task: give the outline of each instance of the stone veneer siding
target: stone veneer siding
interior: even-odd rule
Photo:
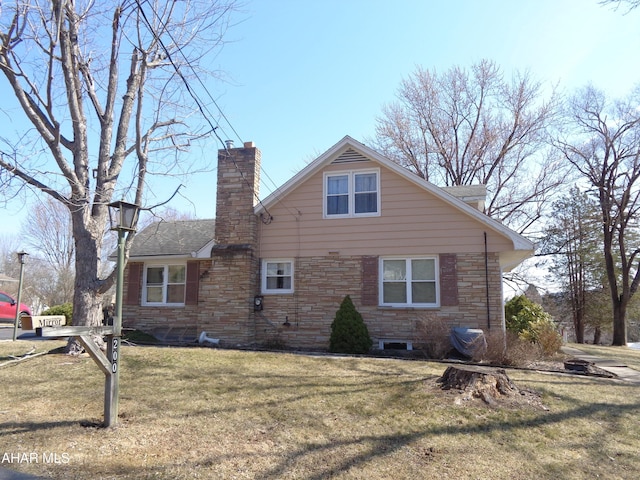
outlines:
[[[255,344],[255,325],[253,311],[253,298],[256,293],[258,265],[257,260],[250,250],[241,250],[218,252],[213,259],[199,261],[199,292],[197,305],[169,306],[140,306],[140,294],[137,303],[127,305],[123,312],[123,327],[138,329],[162,339],[187,340],[197,338],[201,331],[205,331],[209,337],[221,339],[221,346],[229,347]],[[127,282],[130,270],[128,267],[125,272],[125,282]]]
[[[203,331],[210,337],[220,339],[223,346],[247,345],[255,342],[255,327],[253,307],[254,296],[259,293],[259,267],[257,255],[257,219],[254,208],[259,192],[261,152],[250,142],[246,142],[242,148],[219,149],[218,157],[215,234],[215,245],[211,252],[211,258],[199,260],[198,295],[190,296],[198,300],[197,305],[171,306],[140,306],[140,292],[127,292],[127,309],[123,316],[123,326],[142,330],[163,337],[169,331],[173,331],[172,337],[193,338]],[[125,274],[125,284],[130,285],[127,278],[132,270],[130,265]],[[144,286],[140,283],[140,291]]]
[[[199,331],[206,331],[208,336],[220,339],[222,346],[234,346],[249,345],[255,343],[255,327],[253,315],[253,300],[257,290],[257,279],[258,263],[251,250],[239,250],[231,252],[227,251],[215,253],[212,261],[208,276],[201,281],[200,286],[201,301],[198,316],[198,325]]]
[[[299,258],[295,260],[294,293],[286,295],[264,295],[264,311],[256,315],[253,310],[253,297],[259,293],[259,262],[250,250],[217,252],[213,259],[200,261],[199,304],[180,307],[143,307],[139,305],[128,305],[124,315],[124,327],[137,328],[150,333],[167,330],[169,324],[174,332],[187,331],[197,334],[203,330],[211,337],[220,339],[222,346],[281,344],[294,348],[324,350],[328,348],[331,322],[344,296],[349,294],[362,315],[375,342],[381,338],[413,341],[417,348],[422,343],[416,328],[416,322],[422,319],[433,318],[442,319],[451,327],[480,328],[488,332],[485,279],[485,260],[483,254],[457,254],[458,305],[435,308],[398,308],[363,305],[363,262],[360,256],[346,257],[332,256]],[[503,320],[501,273],[496,254],[489,254],[489,289],[491,330],[501,331]]]
[[[143,286],[141,281],[144,264],[140,262],[129,262],[124,273],[124,284],[128,287],[125,293],[125,304],[123,310],[123,327],[137,329],[156,336],[161,339],[176,339],[186,337],[194,337],[197,333],[199,312],[203,299],[199,298],[199,304],[179,306],[142,306],[141,303]],[[133,283],[130,278],[132,271],[141,277]],[[208,262],[199,262],[200,275],[202,275],[203,267]],[[136,292],[131,287],[132,283],[137,286]]]
[[[487,320],[485,266],[484,254],[457,254],[458,304],[436,308],[398,308],[364,305],[363,298],[363,266],[362,257],[343,257],[335,256],[299,258],[295,261],[294,279],[295,293],[286,295],[265,295],[264,302],[263,319],[256,318],[256,342],[263,343],[277,342],[293,348],[328,349],[331,323],[344,296],[349,294],[368,327],[371,336],[376,343],[378,339],[410,340],[420,347],[421,339],[417,336],[416,321],[428,318],[442,319],[451,327],[481,328],[486,332],[491,329],[501,330],[503,322],[501,272],[496,254],[489,254],[489,273],[490,329]]]

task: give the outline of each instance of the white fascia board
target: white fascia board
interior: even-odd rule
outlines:
[[[192,258],[196,258],[200,259],[211,258],[211,253],[212,249],[215,244],[214,238],[198,250],[196,252],[192,252],[191,255]]]
[[[503,272],[508,272],[519,265],[525,260],[530,257],[534,255],[534,250],[516,250],[504,252],[500,252],[499,257],[499,262]]]

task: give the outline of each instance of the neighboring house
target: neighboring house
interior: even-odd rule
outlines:
[[[261,154],[250,141],[242,147],[219,150],[216,219],[158,223],[146,228],[135,239],[126,273],[124,326],[138,328],[161,337],[194,340],[202,332],[228,346],[266,344],[274,341],[295,348],[328,349],[331,322],[344,296],[348,294],[364,318],[376,347],[399,343],[410,348],[416,341],[416,321],[427,318],[439,318],[451,325],[500,331],[504,328],[502,275],[531,255],[535,246],[528,240],[483,213],[485,187],[438,188],[371,149],[347,136],[311,163],[273,193],[257,203]]]

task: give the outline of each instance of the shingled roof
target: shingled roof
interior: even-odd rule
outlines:
[[[214,236],[215,220],[211,219],[204,220],[168,221],[154,222],[135,236],[130,252],[130,257],[165,256],[185,256],[199,251],[209,243],[213,242]]]

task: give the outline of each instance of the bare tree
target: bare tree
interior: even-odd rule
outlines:
[[[143,204],[146,188],[154,173],[165,175],[184,167],[185,159],[179,153],[186,151],[192,142],[212,132],[195,123],[203,119],[193,112],[202,111],[202,105],[184,83],[191,72],[206,73],[201,64],[210,51],[220,46],[234,5],[233,0],[171,2],[126,0],[115,2],[84,0],[33,1],[3,2],[0,19],[0,68],[32,129],[2,140],[7,147],[0,152],[0,192],[9,199],[26,186],[47,194],[65,206],[70,213],[76,254],[75,262],[74,323],[81,325],[100,325],[102,296],[114,283],[116,274],[101,275],[101,253],[108,215],[108,205],[112,200],[124,198],[136,204]]]
[[[484,60],[467,69],[454,67],[441,74],[419,68],[407,79],[403,81],[398,92],[398,101],[384,107],[382,116],[377,119],[375,146],[394,161],[435,184],[447,186],[478,184],[486,184],[489,196],[485,212],[524,233],[540,217],[545,201],[563,179],[550,147],[550,129],[556,117],[558,102],[554,93],[544,100],[542,85],[531,78],[529,74],[517,74],[509,81],[505,80],[495,62]]]
[[[65,206],[51,197],[47,197],[30,209],[23,227],[23,234],[27,237],[28,243],[33,249],[37,249],[39,254],[45,258],[52,269],[58,272],[72,270],[74,265],[74,249],[71,218]]]
[[[571,99],[567,115],[571,129],[559,145],[567,159],[591,186],[591,192],[598,201],[602,228],[602,245],[608,283],[613,309],[613,345],[625,345],[627,340],[627,308],[640,283],[639,247],[637,242],[638,228],[638,216],[640,212],[640,110],[640,88],[623,101],[609,102],[601,91],[589,86],[582,90]]]
[[[627,9],[627,13],[632,10],[640,6],[640,0],[601,0],[599,3],[602,5],[613,5],[615,9],[619,8],[619,7],[624,5]]]
[[[18,285],[19,264],[16,253],[19,251],[23,250],[24,246],[19,243],[20,240],[17,236],[4,234],[5,235],[0,235],[0,273],[8,277],[13,280],[0,283],[0,289],[13,295],[16,293]]]
[[[61,203],[48,196],[31,208],[23,227],[23,234],[35,256],[41,257],[47,270],[48,292],[44,297],[46,304],[50,306],[58,304],[71,302],[73,298],[74,286],[74,267],[75,253],[72,224],[69,210]]]

